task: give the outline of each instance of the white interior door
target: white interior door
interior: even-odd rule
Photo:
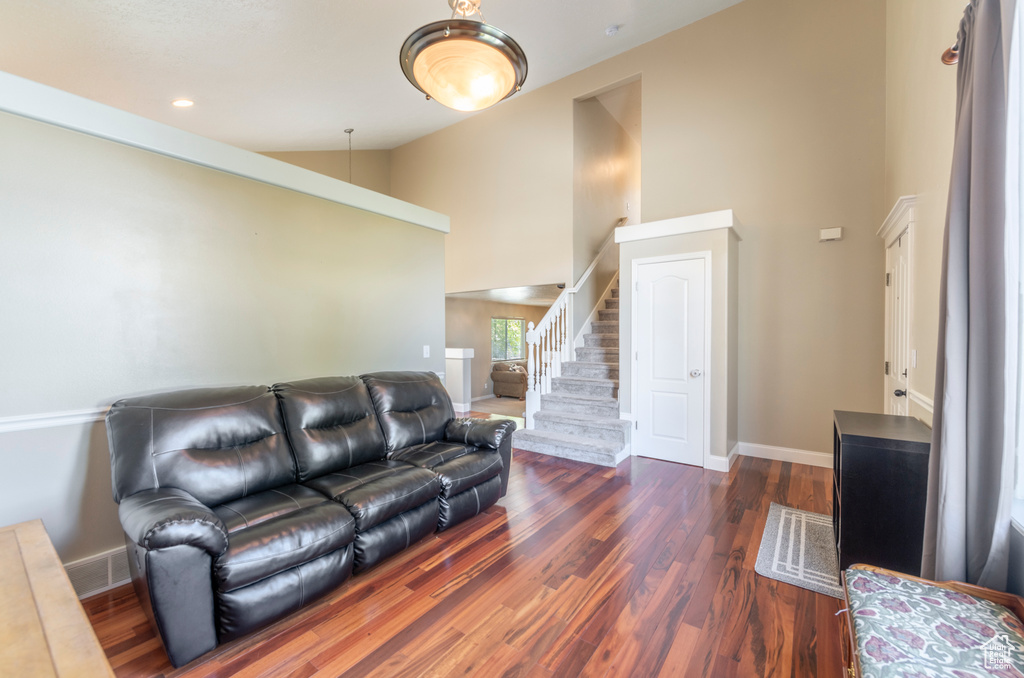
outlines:
[[[633,442],[634,454],[703,467],[705,432],[705,262],[703,258],[639,264],[636,271],[636,298],[637,330],[634,338],[637,397],[637,439]]]
[[[886,275],[885,302],[886,310],[885,371],[885,414],[908,415],[908,377],[910,364],[909,317],[909,261],[908,256],[909,244],[908,231],[903,231],[886,250]]]

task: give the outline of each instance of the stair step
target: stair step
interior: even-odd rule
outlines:
[[[513,433],[512,446],[517,449],[614,468],[626,454],[624,446],[612,442],[550,431],[518,430]]]
[[[598,310],[598,321],[613,321],[618,323],[619,317],[619,309],[615,309],[611,310]]]
[[[619,310],[619,298],[610,298],[605,301],[605,308],[608,310]]]
[[[601,362],[570,361],[562,364],[562,377],[579,377],[599,379],[612,379],[617,380],[619,376],[618,365]]]
[[[630,439],[631,425],[629,421],[618,419],[604,419],[588,415],[539,411],[534,416],[534,430],[556,432],[609,441],[625,445]]]
[[[598,397],[617,398],[618,381],[611,379],[563,376],[552,379],[552,392],[557,393],[575,395],[585,395]]]
[[[619,324],[617,320],[598,320],[591,323],[591,332],[595,334],[618,334],[619,330]]]
[[[585,414],[602,418],[615,419],[619,418],[619,404],[616,398],[588,396],[579,394],[550,393],[541,396],[540,405],[540,411]]]
[[[619,339],[618,334],[601,334],[589,333],[583,335],[584,341],[584,347],[591,348],[618,348],[619,344]]]
[[[611,291],[611,297],[614,298],[618,298],[619,296],[619,289],[617,285],[616,287],[612,288]]]
[[[601,362],[618,364],[619,360],[619,353],[618,348],[604,348],[585,347],[581,348],[575,348],[577,361],[592,362]]]

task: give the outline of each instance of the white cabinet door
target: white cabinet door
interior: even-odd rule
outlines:
[[[634,340],[637,393],[637,439],[633,444],[634,454],[703,467],[704,456],[705,388],[705,262],[702,258],[641,264],[637,266],[636,294],[637,331]]]

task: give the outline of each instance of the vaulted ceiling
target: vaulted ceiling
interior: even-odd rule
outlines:
[[[344,128],[354,127],[353,146],[357,149],[390,149],[458,121],[467,116],[427,100],[406,81],[399,68],[398,51],[405,37],[420,25],[451,16],[446,0],[231,0],[0,0],[0,70],[51,86],[208,137],[251,150],[324,150],[348,148]],[[537,88],[735,4],[741,0],[484,0],[481,6],[487,21],[507,32],[522,45],[530,62],[525,91]],[[169,104],[175,97],[195,100],[193,108],[175,109]]]

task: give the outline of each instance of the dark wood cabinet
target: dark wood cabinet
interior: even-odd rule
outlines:
[[[864,563],[920,576],[931,430],[913,417],[834,411],[834,452],[833,523],[840,569],[844,570],[853,563]]]

